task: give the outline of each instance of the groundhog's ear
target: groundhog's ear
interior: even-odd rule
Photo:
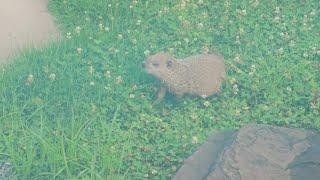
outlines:
[[[167,67],[170,67],[168,68],[172,67],[173,63],[171,59],[170,58],[167,62]]]

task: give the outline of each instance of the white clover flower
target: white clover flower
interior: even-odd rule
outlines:
[[[280,19],[280,17],[276,16],[273,20],[274,23],[279,23]]]
[[[202,29],[204,25],[202,24],[204,23],[198,23],[197,27],[198,29]]]
[[[190,116],[192,120],[198,119],[197,118],[197,117],[196,113],[193,112]]]
[[[238,109],[235,110],[235,115],[237,116],[241,115],[241,111]]]
[[[232,85],[236,82],[236,78],[233,77],[230,81],[231,86]]]
[[[79,34],[80,34],[81,28],[82,27],[77,26],[75,29],[75,31]]]
[[[133,39],[132,40],[132,44],[137,44],[137,39],[135,38]]]
[[[138,1],[137,0],[133,0],[132,3],[133,5],[137,5],[138,3]]]
[[[66,32],[66,36],[69,40],[70,39],[72,38],[71,33],[72,32],[68,32],[67,34]]]
[[[132,90],[136,91],[138,88],[137,84],[136,86],[135,84],[132,88]]]
[[[77,51],[80,55],[82,53],[83,49],[81,48],[77,48]]]
[[[239,33],[242,34],[245,32],[243,28],[239,28]]]
[[[183,134],[185,135],[182,135],[182,138],[185,139],[187,138],[187,135]]]
[[[208,46],[204,45],[206,46],[201,47],[201,53],[208,54],[209,50]]]
[[[239,63],[240,61],[240,54],[236,54],[235,59],[234,58],[235,62]]]
[[[203,103],[205,107],[208,107],[210,105],[209,101],[206,101]]]
[[[136,22],[136,25],[140,25],[141,24],[141,20],[139,18]]]
[[[291,47],[295,46],[295,43],[292,39],[289,44],[289,47]]]
[[[198,142],[198,138],[195,136],[193,136],[192,139],[192,144],[197,144]]]
[[[179,41],[175,41],[174,43],[174,47],[175,46],[181,45],[181,42]]]
[[[246,106],[244,108],[243,106],[243,110],[246,112],[249,112],[250,108]]]
[[[149,56],[150,55],[150,51],[149,50],[145,50],[144,52],[145,56]]]
[[[208,96],[205,94],[201,95],[202,98],[204,99]]]
[[[183,23],[183,27],[188,28],[192,25],[191,24],[190,21],[186,20],[184,20]]]
[[[279,48],[278,51],[279,54],[283,54],[284,50],[283,48]]]
[[[180,7],[183,8],[186,6],[186,2],[183,0],[181,0],[181,2]]]
[[[315,11],[317,10],[313,9],[312,10],[310,13],[311,16],[315,16],[316,12]]]
[[[164,13],[168,13],[170,9],[168,8],[170,7],[164,7],[163,12]]]
[[[256,67],[256,65],[254,64],[252,65],[251,66],[251,70],[254,71],[255,71]]]
[[[256,7],[260,4],[258,0],[257,0],[251,3],[251,5],[252,7]]]
[[[291,86],[290,88],[288,85],[287,90],[288,92],[292,92]]]
[[[106,78],[110,78],[111,76],[111,75],[110,71],[106,71],[105,76]]]
[[[28,81],[31,82],[33,82],[34,77],[31,73],[28,77]]]
[[[317,54],[317,48],[315,47],[310,48],[312,49],[312,53],[315,54]]]
[[[304,16],[303,22],[306,23],[309,21],[308,17],[309,16],[305,15]]]
[[[109,51],[116,54],[117,52],[118,54],[119,50],[115,48],[109,48]]]
[[[116,79],[116,84],[120,84],[122,81],[123,80],[121,76],[117,76]]]
[[[49,76],[49,77],[53,82],[56,78],[56,75],[53,73],[52,72]]]
[[[266,105],[265,105],[261,108],[265,111],[268,111],[269,109],[270,108]]]
[[[172,166],[171,169],[172,172],[176,172],[177,171],[177,167],[176,166]]]
[[[247,13],[246,9],[242,9],[244,10],[241,10],[241,14],[244,15],[248,14]]]
[[[233,92],[236,96],[238,94],[239,90],[237,85],[235,85],[237,84],[233,85]]]
[[[208,14],[204,12],[202,13],[201,14],[203,18],[207,18],[208,16]]]
[[[49,71],[49,67],[47,66],[43,66],[42,68],[43,72],[48,73]]]
[[[231,5],[229,1],[225,1],[224,4],[225,7],[227,8]]]
[[[89,67],[89,71],[91,74],[95,71],[94,70],[93,66],[91,66]]]
[[[103,26],[104,27],[102,23],[101,23],[98,25],[100,30],[103,30]]]
[[[236,36],[236,44],[240,44],[240,37],[238,36]]]

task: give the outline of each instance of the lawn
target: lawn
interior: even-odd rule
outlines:
[[[50,0],[49,9],[56,17],[63,36],[60,42],[50,44],[40,49],[26,49],[0,70],[0,162],[5,161],[10,164],[12,179],[169,179],[181,166],[183,162],[210,134],[223,129],[237,129],[249,123],[269,124],[290,127],[300,127],[320,130],[320,4],[318,0],[267,1],[252,0],[248,1],[240,0],[218,1],[206,0],[143,1],[89,0]],[[141,64],[147,57],[160,51],[168,51],[178,58],[183,58],[213,50],[218,51],[226,58],[227,80],[221,92],[206,98],[186,97],[177,103],[171,100],[171,95],[159,103],[156,99],[157,83],[153,77],[144,72]]]

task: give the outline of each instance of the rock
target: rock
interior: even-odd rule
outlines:
[[[197,180],[201,179],[224,180],[291,180],[298,180],[302,179],[309,180],[320,180],[320,135],[313,131],[301,129],[292,129],[267,125],[248,125],[237,131],[227,131],[214,134],[202,145],[198,149],[195,153],[188,158],[185,163],[174,176],[172,180]]]

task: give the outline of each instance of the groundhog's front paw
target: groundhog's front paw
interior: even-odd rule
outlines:
[[[158,92],[158,95],[157,100],[160,101],[165,97],[166,93],[166,88],[162,87],[161,86]]]

